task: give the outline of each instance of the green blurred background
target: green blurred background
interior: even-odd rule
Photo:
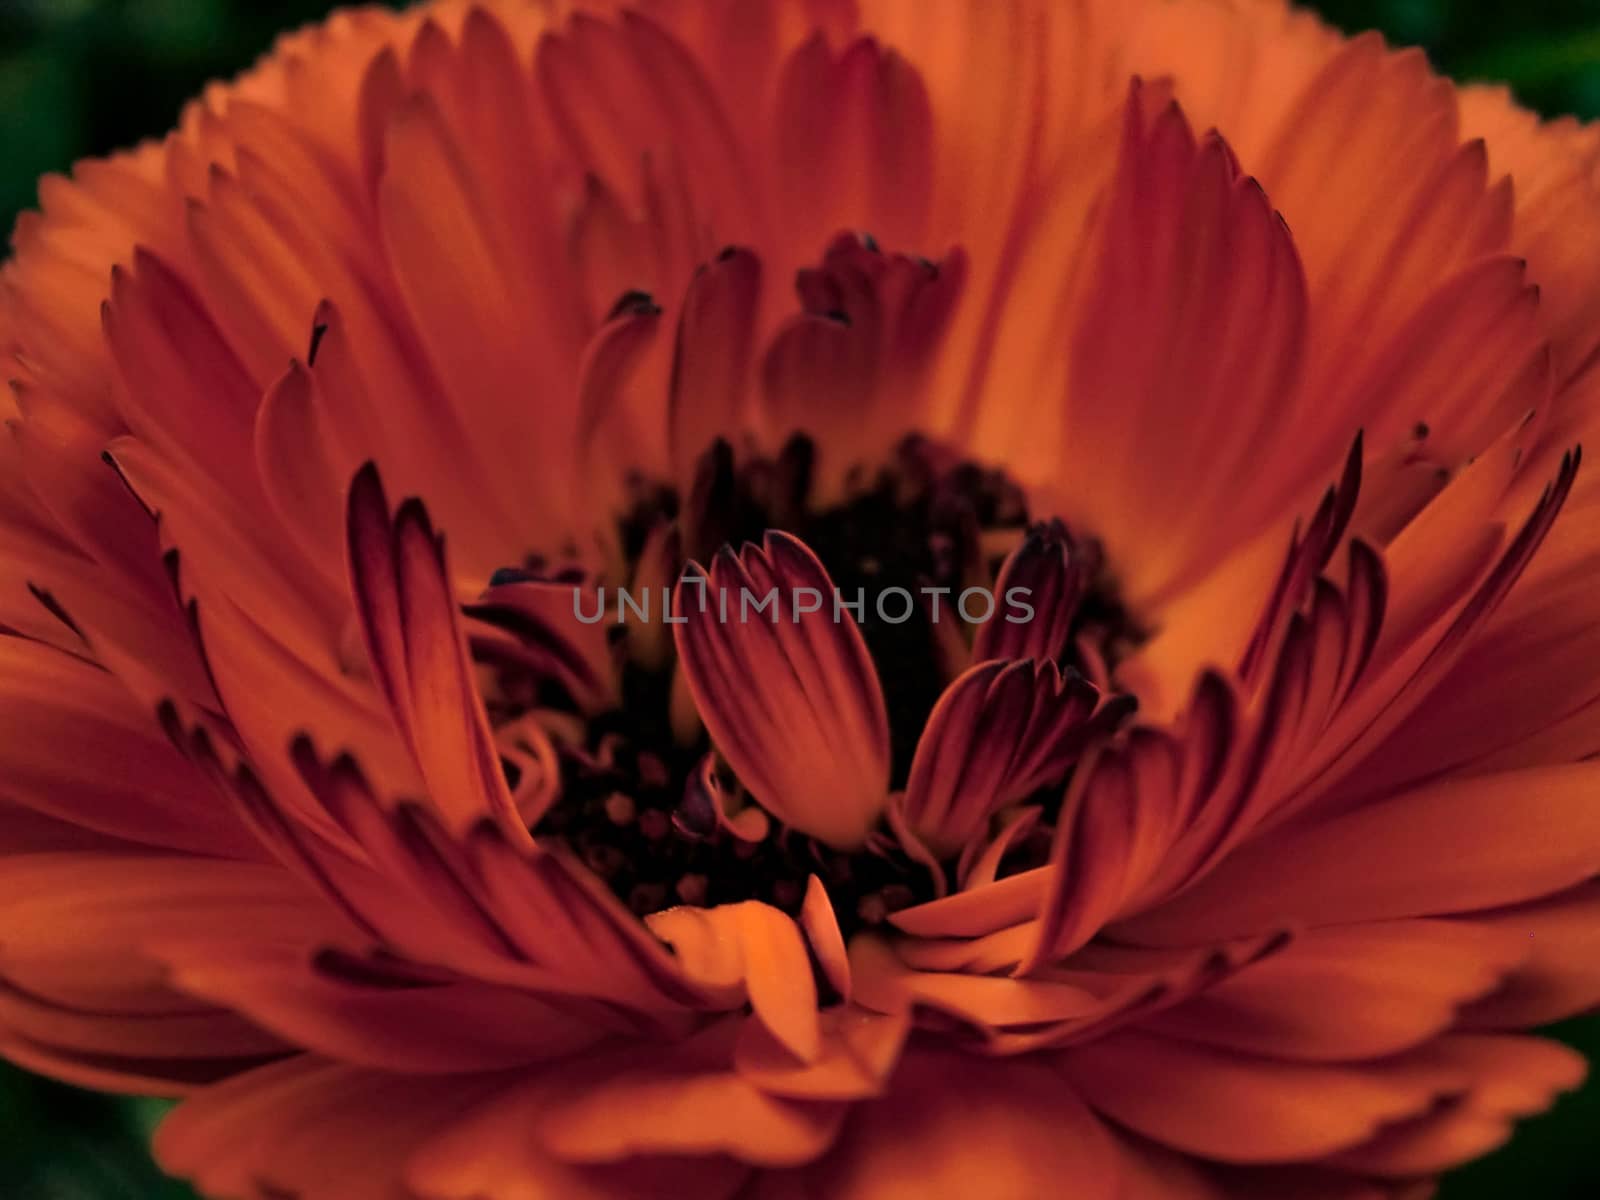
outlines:
[[[269,47],[275,32],[319,17],[330,5],[308,0],[0,0],[0,228],[8,229],[16,213],[31,204],[37,175],[167,130],[184,100],[211,78],[236,72]],[[1461,77],[1508,80],[1526,102],[1548,113],[1600,114],[1600,0],[1325,0],[1312,6],[1346,29],[1380,28],[1396,42],[1425,46],[1442,68]],[[32,1078],[0,1064],[0,1200],[177,1200],[192,1194],[158,1175],[143,1147],[165,1107],[158,1101],[114,1101]],[[1575,1200],[1600,1196],[1600,1091],[1600,1083],[1564,1101],[1554,1113],[1524,1126],[1513,1145],[1447,1181],[1441,1200],[1500,1200],[1517,1194],[1535,1200]],[[1554,1032],[1600,1061],[1599,1018],[1569,1023]]]

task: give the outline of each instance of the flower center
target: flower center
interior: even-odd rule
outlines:
[[[721,440],[703,455],[690,492],[636,480],[633,505],[621,520],[620,541],[634,579],[670,530],[668,570],[656,572],[660,584],[675,583],[689,561],[707,562],[721,547],[757,541],[770,529],[794,534],[819,557],[835,585],[836,597],[823,598],[824,612],[857,622],[875,666],[889,720],[892,790],[904,788],[919,739],[940,693],[965,664],[976,624],[1004,619],[1006,598],[996,584],[1004,562],[1031,530],[1026,495],[1004,472],[965,461],[927,440],[909,436],[878,469],[852,472],[836,496],[823,498],[814,485],[815,448],[798,434],[776,455],[739,459]],[[502,662],[488,707],[499,724],[525,718],[536,702],[560,756],[561,794],[533,829],[537,836],[565,843],[640,916],[677,904],[713,905],[756,899],[795,913],[813,873],[824,880],[845,933],[936,895],[929,869],[906,856],[893,836],[873,837],[862,850],[847,854],[772,820],[747,837],[719,818],[717,796],[746,799],[730,767],[713,757],[704,732],[682,720],[685,699],[674,693],[674,658],[636,654],[629,642],[670,636],[658,594],[646,614],[622,606],[614,590],[597,599],[625,662],[617,706],[583,718],[573,699],[546,685],[536,693]],[[1099,675],[1141,636],[1104,572],[1097,543],[1073,540],[1057,522],[1048,536],[1064,540],[1084,579],[1061,667]],[[1049,851],[1048,822],[1008,854],[1003,874],[1042,864]],[[1038,801],[1051,816],[1059,807],[1064,778],[1043,787]],[[761,688],[761,679],[729,680],[729,686]],[[782,619],[789,619],[791,597],[781,595]]]

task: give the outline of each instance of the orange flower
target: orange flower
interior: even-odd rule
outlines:
[[[44,182],[3,275],[0,363],[13,381],[0,467],[0,1050],[20,1064],[89,1086],[186,1096],[156,1139],[159,1159],[211,1195],[441,1200],[680,1196],[826,1200],[1413,1196],[1581,1078],[1581,1061],[1522,1031],[1600,1004],[1599,488],[1577,481],[1579,437],[1600,414],[1600,131],[1535,121],[1495,91],[1459,91],[1373,37],[1346,41],[1274,0],[690,0],[544,7],[506,2],[341,13],[195,104],[169,139]]]

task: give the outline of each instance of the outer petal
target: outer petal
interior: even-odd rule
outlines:
[[[1171,944],[1264,932],[1287,920],[1315,924],[1453,913],[1529,900],[1573,886],[1600,872],[1600,810],[1592,801],[1600,764],[1548,767],[1435,785],[1327,821],[1262,838],[1239,851],[1191,890],[1155,911],[1129,920],[1120,935],[1141,941]]]
[[[429,982],[396,970],[386,975],[380,962],[370,967],[345,955],[229,947],[214,942],[168,946],[161,955],[174,969],[174,986],[246,1014],[292,1043],[351,1064],[418,1076],[504,1069],[570,1054],[602,1039],[608,1032],[597,1008],[586,1017],[582,1004],[543,999],[516,989],[468,981]]]
[[[157,1132],[153,1148],[158,1162],[170,1173],[194,1180],[207,1195],[241,1200],[275,1192],[327,1200],[411,1200],[401,1178],[406,1156],[438,1128],[442,1121],[504,1084],[494,1076],[408,1077],[340,1064],[308,1055],[300,1055],[239,1075],[194,1095],[170,1115]]]
[[[1366,1140],[1385,1124],[1424,1113],[1451,1090],[1452,1080],[1422,1076],[1393,1078],[1351,1067],[1310,1067],[1205,1050],[1141,1034],[1118,1033],[1061,1055],[1062,1072],[1080,1089],[1091,1106],[1119,1124],[1176,1149],[1220,1161],[1244,1163],[1313,1159]]]
[[[0,636],[0,776],[6,800],[104,834],[153,845],[243,859],[260,859],[262,850],[232,813],[219,807],[207,781],[163,739],[153,714],[141,714],[118,680],[82,659],[36,642]]]
[[[901,1065],[885,1097],[858,1105],[836,1150],[809,1175],[814,1194],[836,1200],[919,1200],[931,1196],[981,1196],[995,1200],[1030,1200],[1067,1191],[1076,1200],[1110,1200],[1118,1195],[1118,1154],[1110,1137],[1062,1075],[1041,1064],[1018,1061],[997,1062],[950,1051],[914,1051]]]
[[[1427,920],[1382,922],[1309,931],[1294,939],[1282,952],[1150,1021],[1147,1029],[1241,1053],[1311,1061],[1355,1060],[1396,1053],[1447,1030],[1465,1004],[1486,994],[1512,973],[1525,952],[1524,940],[1511,932]]]
[[[1385,1128],[1366,1143],[1332,1158],[1329,1165],[1383,1177],[1410,1178],[1446,1170],[1488,1152],[1509,1137],[1514,1119],[1546,1110],[1559,1093],[1575,1088],[1584,1079],[1585,1067],[1581,1057],[1565,1046],[1532,1038],[1451,1036],[1393,1063],[1393,1069],[1439,1073],[1441,1078],[1456,1075],[1449,1101],[1420,1117]]]
[[[283,870],[261,864],[125,853],[114,854],[41,853],[9,858],[0,882],[0,1040],[7,1055],[36,1069],[94,1088],[169,1094],[247,1067],[283,1048],[282,1042],[239,1017],[173,991],[159,960],[161,944],[182,937],[248,938],[258,946],[302,946],[308,939],[337,940],[351,933]]]
[[[1535,1028],[1600,1007],[1600,885],[1591,882],[1546,900],[1462,918],[1469,926],[1516,938],[1527,956],[1501,988],[1465,1010],[1464,1023],[1477,1028]]]
[[[773,145],[777,199],[783,225],[800,245],[816,244],[839,227],[837,214],[845,213],[893,246],[918,246],[924,237],[937,142],[925,84],[917,68],[897,52],[863,36],[836,53],[820,30],[787,58],[777,82]],[[818,204],[817,196],[826,196],[831,203]]]
[[[723,1021],[694,1038],[642,1059],[636,1047],[570,1061],[554,1070],[546,1086],[544,1107],[533,1133],[552,1154],[570,1162],[613,1163],[640,1155],[677,1154],[704,1156],[729,1155],[751,1164],[788,1167],[813,1160],[832,1143],[845,1111],[837,1102],[783,1100],[766,1093],[731,1068],[731,1040],[742,1021],[737,1016]]]
[[[1541,307],[1557,338],[1557,373],[1564,377],[1570,365],[1581,362],[1594,347],[1600,294],[1595,282],[1600,270],[1600,219],[1595,210],[1595,169],[1600,160],[1600,141],[1594,126],[1566,117],[1547,122],[1515,104],[1508,87],[1476,86],[1463,89],[1459,98],[1464,132],[1486,140],[1491,174],[1510,174],[1517,199],[1513,238],[1516,251],[1526,257],[1542,291]]]
[[[453,1113],[436,1135],[411,1151],[404,1173],[412,1189],[431,1200],[652,1200],[666,1194],[720,1200],[733,1194],[752,1170],[747,1165],[727,1156],[641,1156],[612,1164],[580,1165],[562,1161],[528,1134],[551,1101],[546,1081],[527,1085],[511,1084],[465,1114]]]

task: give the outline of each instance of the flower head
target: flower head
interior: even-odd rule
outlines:
[[[1576,447],[1599,411],[1600,235],[1594,130],[1538,123],[1493,90],[1459,91],[1373,37],[1346,41],[1276,0],[440,3],[398,14],[359,9],[287,38],[253,73],[207,92],[168,139],[45,181],[0,279],[0,361],[12,383],[0,481],[0,1051],[23,1065],[97,1087],[184,1095],[156,1142],[162,1164],[216,1196],[472,1198],[1042,1196],[1127,1200],[1214,1196],[1400,1197],[1495,1144],[1583,1073],[1570,1052],[1521,1032],[1599,1004],[1600,828],[1593,505]]]

